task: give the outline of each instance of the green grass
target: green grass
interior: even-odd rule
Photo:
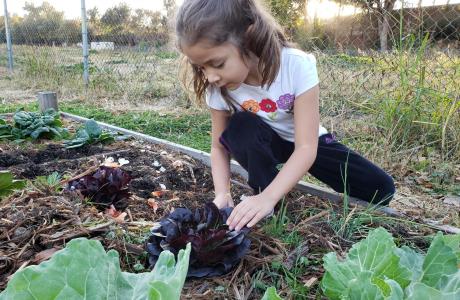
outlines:
[[[210,119],[207,113],[195,113],[184,115],[176,116],[172,114],[161,114],[153,111],[137,113],[131,112],[124,112],[114,113],[95,107],[83,105],[66,104],[59,107],[63,111],[104,122],[159,138],[168,140],[183,145],[204,151],[209,152],[211,139],[210,133],[211,129]]]
[[[210,118],[207,112],[194,112],[177,116],[173,114],[161,114],[153,111],[136,113],[134,112],[120,112],[116,113],[93,106],[83,104],[76,102],[65,102],[60,104],[59,108],[61,111],[100,121],[163,139],[206,152],[210,152],[211,134],[210,136],[211,128]],[[0,108],[0,113],[15,112],[19,106],[12,104],[6,104]],[[33,103],[22,106],[29,111],[38,109],[37,104]]]
[[[287,215],[287,208],[284,199],[284,197],[281,202],[280,208],[276,214],[269,218],[267,223],[264,226],[264,231],[267,235],[272,236],[278,238],[285,236],[285,228],[286,226],[290,221]]]

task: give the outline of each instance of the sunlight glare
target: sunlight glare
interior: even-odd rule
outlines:
[[[312,21],[315,17],[319,19],[324,20],[334,18],[338,16],[347,16],[359,13],[361,9],[351,5],[341,5],[335,2],[327,0],[309,0],[307,3],[307,9],[306,7],[307,14],[307,18]]]

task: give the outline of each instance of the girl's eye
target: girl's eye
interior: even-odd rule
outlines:
[[[226,62],[222,62],[222,63],[216,65],[213,67],[219,69],[224,67],[225,63]]]

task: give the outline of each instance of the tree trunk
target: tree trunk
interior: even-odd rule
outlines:
[[[382,8],[382,4],[379,0],[377,10],[379,15],[378,16],[378,26],[380,42],[380,50],[383,51],[387,51],[388,49],[388,34],[390,29],[389,18],[390,15],[394,7],[395,1],[397,0],[384,0],[383,6]]]
[[[387,12],[383,11],[383,15],[380,17],[378,22],[380,41],[380,50],[383,51],[387,51],[388,49],[388,33],[389,29],[388,18]]]

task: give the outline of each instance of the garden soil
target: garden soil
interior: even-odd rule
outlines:
[[[72,238],[85,237],[100,240],[107,250],[114,249],[120,253],[122,270],[132,272],[148,271],[147,256],[143,245],[151,227],[177,207],[186,207],[192,210],[213,199],[213,187],[210,169],[201,162],[181,153],[138,140],[131,139],[116,142],[106,146],[98,145],[69,150],[57,142],[49,141],[0,144],[0,170],[10,170],[17,178],[28,179],[31,183],[27,189],[17,192],[0,202],[0,290],[4,289],[10,276],[17,270],[46,260],[56,251],[63,248]],[[343,255],[355,241],[363,237],[365,233],[357,232],[349,239],[337,235],[331,225],[343,209],[332,205],[329,201],[292,191],[285,199],[289,221],[284,220],[286,233],[297,231],[300,240],[294,245],[269,234],[263,222],[254,228],[249,235],[252,242],[250,251],[237,267],[227,275],[209,279],[187,280],[183,293],[183,299],[237,299],[243,295],[249,299],[260,299],[263,292],[263,286],[254,286],[254,282],[273,282],[277,278],[272,278],[273,262],[277,262],[289,271],[300,256],[307,257],[311,263],[307,270],[297,278],[300,283],[311,288],[312,298],[317,292],[319,282],[323,272],[321,258],[326,252],[334,251]],[[116,161],[121,158],[130,161],[121,168],[133,177],[129,185],[131,196],[117,211],[99,211],[91,202],[63,188],[71,180],[98,168],[110,156]],[[422,249],[427,248],[427,241],[424,237],[435,232],[428,227],[387,221],[380,222],[377,216],[368,220],[365,226],[371,227],[384,226],[394,234]],[[242,178],[233,176],[232,195],[237,202],[242,194],[252,194]],[[40,176],[48,176],[55,171],[63,177],[57,184],[44,184],[42,180],[36,180]],[[284,280],[277,289],[285,298],[296,298]],[[354,208],[354,214],[360,209]]]

